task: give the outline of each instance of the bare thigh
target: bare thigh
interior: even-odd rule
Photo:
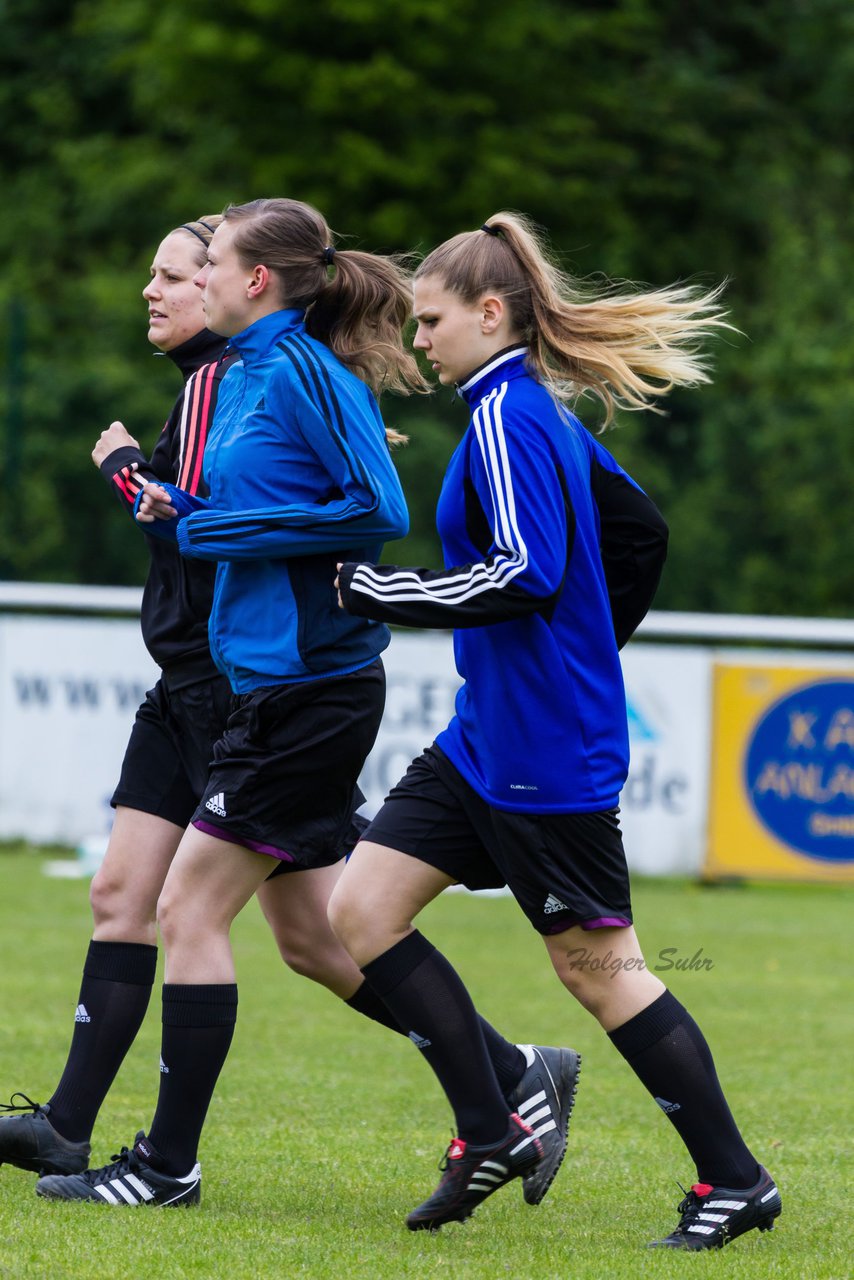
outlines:
[[[157,901],[183,834],[183,828],[160,817],[120,805],[116,810],[113,827],[104,859],[92,882],[90,896],[94,922],[94,940],[105,942],[131,942],[157,945],[156,915]]]
[[[330,899],[329,916],[334,931],[361,968],[412,932],[414,918],[423,908],[454,881],[451,877],[416,858],[385,846],[365,841],[359,843],[346,866]]]
[[[270,861],[268,856],[216,838],[191,826],[184,833],[168,874],[158,903],[157,914],[166,954],[165,982],[183,984],[230,984],[236,980],[229,936],[231,923],[269,875]]]
[[[558,977],[572,994],[594,1015],[607,1032],[622,1025],[653,1002],[665,989],[664,984],[646,968],[639,941],[633,927],[613,927],[590,930],[575,926],[559,934],[547,936],[543,939]]]
[[[348,999],[362,985],[363,979],[358,967],[331,929],[327,914],[329,899],[345,866],[343,858],[339,863],[326,867],[282,874],[264,881],[257,894],[263,912],[271,928],[283,960],[295,972],[322,984],[342,999]]]

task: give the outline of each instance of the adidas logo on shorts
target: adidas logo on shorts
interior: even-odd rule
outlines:
[[[545,914],[549,914],[568,909],[564,903],[553,894],[549,894],[545,902],[543,909]]]
[[[213,813],[223,817],[227,816],[225,806],[225,800],[224,793],[219,793],[209,798],[205,804],[205,808]]]

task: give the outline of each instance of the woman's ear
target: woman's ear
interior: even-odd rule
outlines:
[[[269,286],[271,282],[271,275],[268,268],[262,264],[258,264],[253,268],[247,290],[247,296],[254,299],[262,295]]]
[[[507,314],[507,310],[504,302],[499,296],[487,295],[481,301],[480,305],[481,313],[481,331],[486,335],[494,334],[501,325]]]

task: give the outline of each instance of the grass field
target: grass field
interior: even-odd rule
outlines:
[[[572,1045],[583,1053],[584,1066],[566,1162],[550,1195],[538,1209],[525,1207],[518,1182],[496,1194],[469,1223],[446,1228],[436,1237],[406,1232],[404,1214],[432,1190],[450,1127],[450,1112],[430,1073],[411,1044],[362,1020],[325,992],[283,970],[254,903],[235,926],[241,1008],[234,1045],[211,1109],[202,1148],[203,1200],[200,1209],[169,1212],[44,1203],[33,1195],[34,1176],[5,1165],[0,1173],[0,1277],[12,1280],[78,1280],[110,1276],[243,1278],[302,1277],[392,1280],[402,1277],[600,1280],[604,1277],[849,1277],[853,1243],[842,1188],[850,1175],[852,1083],[851,888],[776,886],[701,887],[690,882],[637,882],[636,916],[649,963],[655,968],[660,952],[698,965],[661,974],[693,1012],[712,1044],[731,1105],[754,1151],[779,1180],[785,1207],[776,1231],[748,1236],[721,1254],[689,1255],[645,1251],[646,1240],[675,1226],[677,1203],[694,1174],[669,1124],[589,1017],[576,1008],[550,973],[541,946],[511,900],[445,895],[423,915],[423,929],[456,963],[484,1014],[512,1038]],[[49,1096],[64,1061],[89,931],[87,882],[45,879],[42,854],[11,849],[0,854],[0,1099],[20,1089],[39,1101]],[[92,1155],[99,1165],[150,1122],[158,1083],[159,997],[156,991],[147,1020],[98,1121]]]

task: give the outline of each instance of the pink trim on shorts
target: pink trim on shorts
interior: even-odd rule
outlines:
[[[278,860],[290,863],[295,862],[295,858],[289,853],[274,846],[243,837],[209,823],[201,818],[192,822],[193,826],[203,832],[223,841],[240,845],[262,854],[270,856]]]
[[[584,921],[561,922],[555,923],[549,928],[542,930],[543,936],[548,936],[564,932],[569,928],[578,926],[587,931],[608,927],[631,927],[632,921],[628,919],[621,917],[600,917]]]
[[[581,923],[581,928],[586,931],[607,927],[629,927],[632,922],[626,918],[618,917],[601,917],[590,920]]]

